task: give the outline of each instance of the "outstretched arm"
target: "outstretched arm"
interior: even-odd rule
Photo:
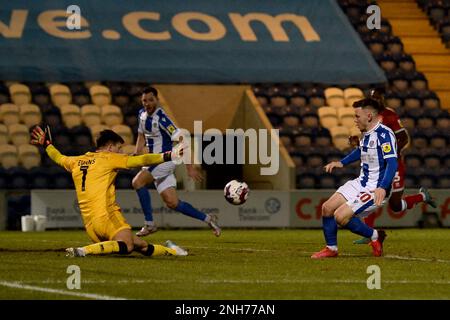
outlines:
[[[357,149],[351,150],[353,151],[346,156],[340,161],[344,166],[354,162],[360,160],[361,156],[361,151],[359,148],[355,148]]]
[[[57,164],[64,167],[64,162],[63,160],[66,156],[63,155],[53,146],[51,132],[49,126],[46,126],[45,131],[40,127],[36,126],[33,130],[31,134],[32,138],[30,142],[35,145],[38,145],[44,147],[46,152],[51,159]]]
[[[164,153],[158,154],[148,154],[133,156],[128,157],[126,166],[129,168],[139,167],[146,166],[163,163],[163,162],[172,161],[176,162],[180,160],[183,154],[184,149],[182,144],[178,144],[178,145],[174,147],[171,151],[168,151]]]

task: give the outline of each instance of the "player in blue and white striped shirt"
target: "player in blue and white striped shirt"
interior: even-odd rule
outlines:
[[[375,230],[363,223],[360,218],[369,215],[385,203],[390,194],[392,182],[397,168],[397,148],[395,135],[391,129],[379,121],[378,114],[381,108],[378,102],[372,99],[364,99],[354,103],[356,124],[363,134],[358,147],[340,161],[331,162],[325,166],[325,171],[330,172],[335,168],[339,168],[356,161],[361,160],[361,169],[359,177],[346,183],[337,190],[322,206],[322,216],[324,236],[327,244],[324,249],[314,254],[311,258],[319,258],[334,257],[338,255],[337,242],[337,228],[338,224],[357,234],[371,239],[370,245],[372,246],[374,256],[382,256],[382,244],[386,235],[383,230]]]
[[[132,184],[138,195],[145,217],[145,226],[136,234],[139,236],[145,236],[157,231],[157,228],[153,220],[153,214],[150,195],[146,187],[149,183],[154,182],[158,192],[165,203],[168,207],[181,213],[202,221],[208,224],[216,236],[220,236],[221,230],[216,221],[217,217],[204,213],[196,209],[189,203],[179,200],[176,191],[176,179],[174,175],[175,165],[173,162],[166,162],[159,165],[147,167],[143,167],[141,171],[134,177]],[[144,152],[146,146],[149,153],[161,153],[172,150],[173,141],[178,141],[181,137],[180,131],[166,114],[159,104],[158,93],[156,89],[152,87],[148,87],[143,90],[141,101],[144,108],[139,111],[138,122],[139,120],[138,135],[135,154],[140,154]],[[202,176],[192,164],[186,164],[187,171],[189,176],[196,181],[201,180]]]

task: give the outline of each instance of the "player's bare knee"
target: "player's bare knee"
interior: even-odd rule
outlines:
[[[141,178],[140,180],[137,176],[133,178],[132,183],[132,187],[136,190],[142,188],[144,185],[141,180]]]
[[[178,200],[176,199],[167,199],[166,201],[165,199],[165,204],[166,204],[168,208],[173,209],[175,209],[178,205]]]
[[[327,217],[329,217],[333,216],[334,211],[333,208],[328,201],[322,204],[322,216]]]
[[[126,242],[127,248],[128,253],[131,253],[134,249],[134,244],[131,242]]]

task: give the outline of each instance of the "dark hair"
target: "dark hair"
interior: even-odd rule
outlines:
[[[375,89],[370,90],[368,99],[369,98],[372,99],[377,100],[382,108],[386,107],[385,106],[385,104],[383,90],[379,88],[375,88]]]
[[[158,93],[157,89],[151,86],[149,86],[145,87],[142,91],[142,94],[146,94],[151,93],[156,97],[158,97]]]
[[[99,135],[96,140],[96,144],[97,148],[100,148],[107,145],[111,143],[114,144],[120,143],[123,144],[124,142],[123,138],[115,132],[111,130],[107,129],[100,132]]]
[[[356,108],[360,108],[371,107],[377,111],[377,112],[381,112],[383,109],[383,108],[377,100],[369,98],[364,99],[360,100],[359,100],[353,103],[353,107]]]

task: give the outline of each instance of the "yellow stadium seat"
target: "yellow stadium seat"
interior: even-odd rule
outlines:
[[[358,136],[359,138],[361,137],[361,133],[360,129],[355,126],[354,126],[350,128],[350,135],[353,136]]]
[[[336,147],[341,150],[347,149],[349,147],[349,143],[348,139],[350,134],[348,128],[343,126],[337,126],[329,129],[332,137],[333,142]]]
[[[18,151],[18,156],[19,162],[24,168],[29,169],[35,167],[40,166],[41,162],[41,159],[39,151],[37,147],[33,145],[28,144],[24,144],[17,147]]]
[[[31,97],[32,99],[31,93],[29,87],[23,84],[17,83],[9,85],[9,90],[12,102],[17,105],[27,104],[31,102]]]
[[[89,90],[92,101],[95,105],[102,106],[107,105],[111,103],[111,94],[109,88],[105,86],[101,85],[94,85],[89,88]]]
[[[318,109],[318,113],[321,125],[326,128],[329,129],[338,125],[338,119],[337,115],[336,108],[327,106],[323,106]]]
[[[26,104],[19,106],[20,119],[22,123],[23,123],[29,128],[40,124],[42,120],[42,115],[40,110],[38,106],[34,104]]]
[[[8,131],[10,140],[14,145],[18,146],[24,144],[29,144],[30,142],[30,137],[29,130],[27,126],[23,124],[13,124],[8,126]]]
[[[60,107],[63,105],[70,104],[72,100],[72,96],[69,87],[65,85],[59,84],[54,84],[49,87],[52,102],[55,106]]]
[[[341,126],[344,126],[350,129],[351,127],[355,126],[355,113],[354,108],[345,107],[343,108],[338,108],[337,110],[339,121]]]
[[[130,127],[126,125],[120,124],[119,124],[111,127],[111,131],[112,130],[121,136],[124,140],[126,145],[133,144],[134,142],[134,138],[133,133]]]
[[[7,103],[5,104],[0,105],[0,119],[1,117],[3,123],[8,126],[9,125],[19,123],[20,121],[19,107],[18,106],[14,104]]]
[[[102,123],[103,123],[110,127],[115,125],[122,124],[123,120],[123,116],[121,110],[118,106],[112,105],[105,105],[101,107],[101,111]]]
[[[124,144],[126,145],[123,145],[122,149],[122,153],[130,155],[133,155],[135,152],[135,145],[128,144]]]
[[[359,100],[364,99],[364,93],[358,88],[348,88],[344,90],[344,97],[345,103],[347,107],[352,107],[354,102]]]
[[[331,87],[326,89],[325,89],[324,93],[326,98],[327,105],[337,108],[340,107],[344,107],[345,105],[344,97],[344,93],[342,89],[335,87]]]
[[[13,145],[9,144],[2,144],[4,145],[0,145],[0,158],[1,166],[7,169],[18,166],[18,158],[17,147]]]
[[[7,144],[9,140],[8,130],[6,125],[2,124],[0,124],[0,145],[5,144]]]
[[[88,127],[102,123],[101,122],[101,112],[100,107],[96,105],[89,104],[81,107],[81,116],[84,123]]]
[[[80,107],[74,104],[68,104],[66,105],[62,105],[60,109],[63,121],[65,124],[69,129],[82,124],[82,120]]]
[[[94,144],[97,138],[99,133],[104,130],[109,129],[110,129],[109,127],[103,124],[98,124],[90,126],[89,127]]]

